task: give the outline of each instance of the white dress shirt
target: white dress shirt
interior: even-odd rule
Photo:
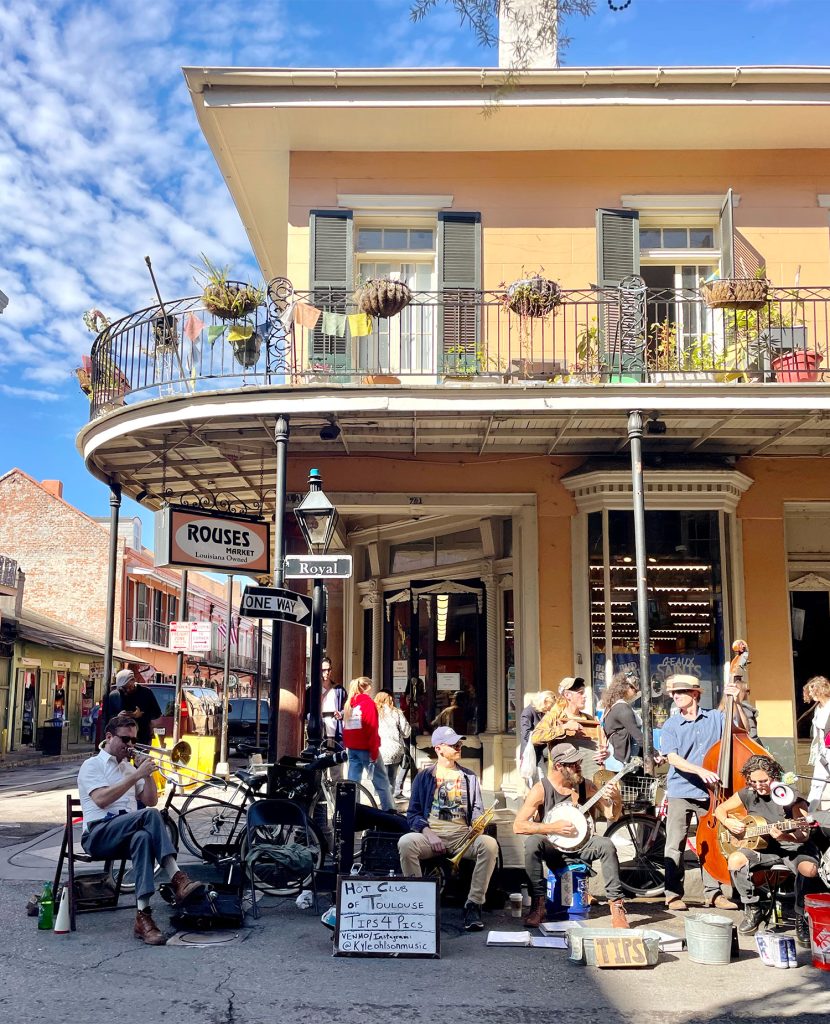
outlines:
[[[133,814],[137,809],[137,795],[143,791],[145,779],[139,779],[136,784],[105,808],[101,808],[90,795],[93,791],[121,783],[123,779],[135,773],[135,768],[126,761],[118,762],[116,758],[102,749],[97,755],[86,760],[81,766],[78,777],[78,786],[83,818],[83,832],[86,832],[91,824],[110,815],[117,814],[122,810]]]

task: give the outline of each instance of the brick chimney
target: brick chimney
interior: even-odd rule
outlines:
[[[42,480],[41,485],[46,492],[62,500],[62,492],[63,486],[61,480]]]

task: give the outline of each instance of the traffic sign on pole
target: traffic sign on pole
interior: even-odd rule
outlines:
[[[314,555],[296,556],[286,556],[284,572],[285,578],[298,579],[321,578],[350,578],[352,574],[352,555]]]
[[[283,588],[247,587],[243,593],[239,614],[252,618],[267,618],[310,627],[312,604],[311,599],[298,593]]]

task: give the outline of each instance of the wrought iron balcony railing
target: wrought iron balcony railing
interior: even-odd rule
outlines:
[[[603,384],[689,381],[703,376],[720,381],[790,382],[822,379],[828,365],[830,288],[771,288],[766,302],[757,309],[708,308],[702,291],[691,289],[647,289],[637,277],[619,287],[563,291],[557,305],[543,315],[531,316],[514,311],[504,293],[463,290],[414,293],[410,304],[393,317],[361,320],[352,296],[335,288],[297,294],[282,278],[271,284],[265,304],[238,322],[221,321],[202,307],[200,298],[189,298],[136,312],[111,325],[96,338],[91,357],[91,416],[140,400],[255,385],[361,384],[400,383],[412,386],[503,384]],[[312,328],[305,308],[293,305],[297,300],[322,312]]]
[[[18,565],[17,561],[10,557],[0,554],[0,587],[13,590],[16,588],[17,582]]]
[[[126,642],[149,643],[159,647],[169,648],[169,624],[146,618],[128,618],[126,622]]]

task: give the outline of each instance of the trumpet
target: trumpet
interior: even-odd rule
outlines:
[[[192,746],[185,740],[179,740],[169,752],[160,748],[138,743],[134,744],[130,759],[135,765],[140,764],[142,760],[149,758],[157,762],[157,769],[164,779],[176,785],[202,784],[207,783],[224,787],[226,783],[224,779],[211,773],[189,766],[192,755]]]
[[[491,807],[487,808],[479,817],[474,820],[462,842],[458,850],[452,857],[448,859],[453,871],[456,872],[459,868],[461,859],[468,848],[484,831],[491,822],[498,804],[494,803]]]

